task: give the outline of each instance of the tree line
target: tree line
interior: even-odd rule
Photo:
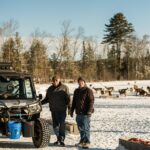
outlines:
[[[149,36],[145,34],[142,38],[136,37],[134,29],[132,23],[129,23],[123,13],[117,13],[110,19],[108,24],[105,24],[105,29],[104,34],[103,41],[99,41],[95,38],[91,36],[85,36],[83,28],[74,29],[69,21],[65,21],[62,23],[60,36],[54,37],[47,33],[39,30],[35,30],[31,35],[28,43],[24,41],[17,31],[17,24],[14,20],[10,20],[0,25],[0,55],[1,61],[7,62],[11,62],[16,71],[20,71],[31,74],[34,78],[35,82],[41,83],[45,82],[49,82],[51,76],[55,74],[59,74],[63,79],[67,79],[71,81],[75,80],[79,76],[85,77],[88,81],[107,80],[125,80],[146,79],[150,79],[150,59],[149,40]]]

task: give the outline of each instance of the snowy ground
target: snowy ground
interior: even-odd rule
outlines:
[[[124,149],[120,147],[118,148],[118,142],[119,138],[124,137],[137,137],[145,139],[150,140],[150,97],[130,96],[122,96],[118,98],[99,98],[99,93],[94,93],[95,97],[95,112],[91,118],[91,146],[90,150],[115,150],[113,149],[122,150]],[[35,149],[30,138],[22,138],[16,141],[3,138],[0,138],[0,149]],[[74,144],[78,142],[79,138],[79,135],[75,135],[66,133],[66,141],[65,139],[66,146],[65,148],[55,147],[51,145],[56,139],[54,134],[52,134],[50,142],[49,147],[42,149],[45,150],[61,150],[59,149],[66,150],[78,150],[78,148],[74,147]],[[113,82],[93,83],[92,82],[92,86],[98,87],[107,86],[113,86],[117,89],[126,88],[132,87],[135,81],[123,81],[121,82]],[[43,111],[41,115],[44,118],[48,119],[50,116],[48,105],[43,106]],[[46,89],[50,85],[36,85],[37,92],[45,94]],[[137,81],[135,83],[141,87],[146,88],[146,86],[150,86],[150,81]],[[67,84],[69,87],[71,94],[77,86],[77,84]],[[72,121],[76,118],[71,119],[68,115],[67,120]],[[91,83],[88,83],[89,86]]]

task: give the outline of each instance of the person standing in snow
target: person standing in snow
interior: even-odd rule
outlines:
[[[53,126],[54,132],[57,137],[57,141],[53,143],[55,144],[53,145],[58,145],[65,146],[64,139],[65,141],[65,123],[67,107],[68,107],[69,110],[70,101],[69,90],[67,86],[61,83],[60,76],[57,75],[52,78],[52,84],[48,89],[46,95],[46,96],[42,102],[42,104],[50,103],[49,104],[49,105],[51,113],[53,124]]]
[[[85,80],[81,77],[79,77],[78,80],[79,87],[74,91],[73,100],[70,114],[72,118],[75,109],[77,115],[76,116],[76,120],[80,134],[80,140],[78,144],[75,145],[84,148],[89,148],[90,144],[90,118],[92,114],[94,111],[93,105],[94,103],[94,98],[92,90],[86,86]]]

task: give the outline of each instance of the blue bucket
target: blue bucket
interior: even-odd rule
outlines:
[[[9,121],[8,124],[8,133],[9,131],[8,137],[11,139],[19,139],[21,135],[21,123],[13,121]]]

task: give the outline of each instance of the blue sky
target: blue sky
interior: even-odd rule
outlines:
[[[61,23],[65,20],[71,20],[71,23],[74,28],[78,28],[80,26],[85,29],[85,34],[89,36],[90,35],[97,36],[98,38],[102,38],[104,34],[104,30],[105,28],[104,24],[108,23],[110,18],[117,12],[123,12],[126,17],[128,21],[132,23],[136,31],[136,34],[141,37],[145,34],[150,35],[150,0],[0,0],[0,24],[11,19],[18,21],[19,25],[18,32],[23,36],[29,36],[36,28],[40,28],[40,30],[48,32],[55,36],[59,35],[61,31]]]

